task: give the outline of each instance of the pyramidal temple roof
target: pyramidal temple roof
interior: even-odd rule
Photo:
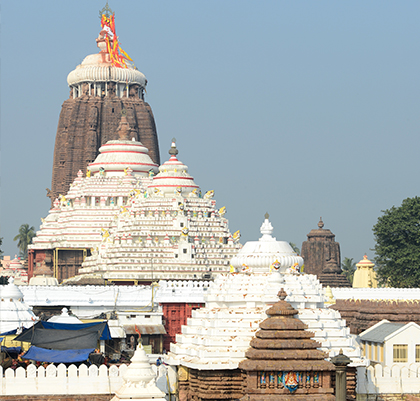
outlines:
[[[176,336],[176,344],[171,344],[171,351],[167,356],[169,364],[182,365],[190,368],[215,370],[222,369],[235,369],[244,358],[251,341],[263,320],[267,318],[266,310],[278,300],[277,293],[283,287],[288,294],[287,301],[298,310],[298,317],[314,335],[314,339],[320,343],[322,350],[333,356],[341,349],[353,358],[360,358],[361,352],[358,344],[338,312],[324,306],[325,294],[315,275],[301,274],[289,264],[296,263],[292,257],[287,264],[273,267],[272,259],[266,258],[266,265],[260,264],[254,269],[242,269],[238,272],[218,275],[205,294],[205,307],[193,311],[187,325],[182,327],[182,333]],[[248,249],[246,243],[238,255],[246,255],[244,250]],[[267,228],[270,222],[266,221],[263,227]],[[290,256],[296,255],[290,249]],[[263,235],[272,235],[267,232]]]
[[[130,192],[145,190],[152,181],[152,175],[158,171],[158,167],[148,155],[148,150],[140,142],[128,139],[130,131],[125,114],[123,113],[119,130],[123,139],[109,141],[99,149],[99,154],[93,163],[89,164],[86,177],[80,169],[67,194],[61,196],[54,201],[53,206],[48,215],[43,221],[40,228],[28,249],[81,248],[90,248],[100,244],[105,230],[121,207],[125,207],[130,196]]]
[[[210,278],[211,275],[229,271],[229,262],[241,247],[238,233],[235,237],[229,232],[228,221],[224,216],[227,208],[217,209],[213,191],[207,191],[203,196],[199,187],[188,172],[188,167],[177,158],[178,151],[173,140],[169,153],[171,158],[159,167],[159,172],[152,180],[147,189],[136,190],[130,193],[130,197],[113,220],[92,255],[86,259],[79,271],[79,276],[73,279],[79,281],[83,276],[87,278],[100,276],[108,281],[131,280],[144,282],[159,279],[193,279]]]

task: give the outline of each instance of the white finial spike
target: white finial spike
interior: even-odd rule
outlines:
[[[268,219],[268,213],[266,213],[265,218],[265,220],[262,225],[260,229],[261,234],[271,236],[273,232],[273,228],[269,220]]]

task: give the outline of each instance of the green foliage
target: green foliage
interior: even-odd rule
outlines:
[[[296,252],[299,256],[300,254],[300,250],[294,243],[290,242],[289,243],[289,244],[295,253]]]
[[[3,237],[0,237],[0,247],[2,245]],[[4,253],[0,248],[0,257],[4,255],[2,254]]]
[[[407,288],[420,286],[420,197],[404,199],[400,207],[393,207],[387,210],[383,211],[383,215],[378,218],[378,222],[373,226],[373,231],[376,242],[374,249],[376,254],[375,262],[377,267],[377,274],[380,284],[395,287],[402,287]]]
[[[0,276],[0,285],[6,285],[8,284],[8,280],[10,278],[7,276]]]
[[[18,244],[17,245],[20,251],[20,256],[26,258],[27,256],[28,249],[28,245],[32,243],[32,240],[35,235],[35,230],[33,226],[31,227],[30,228],[28,224],[22,224],[19,229],[19,234],[14,237],[14,241],[18,240]]]
[[[353,258],[351,258],[345,257],[341,265],[342,269],[342,274],[344,274],[351,284],[352,282],[353,284],[353,279],[354,273],[356,269],[356,262],[353,262]]]

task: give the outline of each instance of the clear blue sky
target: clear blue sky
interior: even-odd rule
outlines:
[[[218,207],[227,206],[231,232],[241,229],[243,242],[257,239],[264,214],[268,210],[277,239],[294,242],[300,247],[308,232],[316,228],[320,215],[341,244],[342,256],[352,257],[357,261],[374,246],[372,228],[381,212],[419,193],[420,61],[420,2],[416,1],[136,1],[109,1],[116,14],[116,27],[122,45],[148,79],[147,98],[156,118],[162,161],[167,160],[171,137],[177,137],[179,156],[204,192],[214,188]],[[68,98],[67,75],[86,55],[98,52],[95,41],[100,28],[99,11],[105,4],[103,0],[41,1],[1,1],[1,235],[6,256],[18,253],[13,239],[22,223],[28,223],[37,229],[50,208],[45,188],[50,188],[54,143],[61,104]]]

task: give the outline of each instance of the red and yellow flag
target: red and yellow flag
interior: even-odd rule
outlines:
[[[115,26],[115,18],[114,13],[109,17],[102,13],[101,24],[102,29],[106,31],[105,37],[107,45],[107,50],[110,55],[110,59],[112,63],[115,67],[122,68],[128,68],[125,60],[133,61],[124,50],[120,47],[116,33]]]

